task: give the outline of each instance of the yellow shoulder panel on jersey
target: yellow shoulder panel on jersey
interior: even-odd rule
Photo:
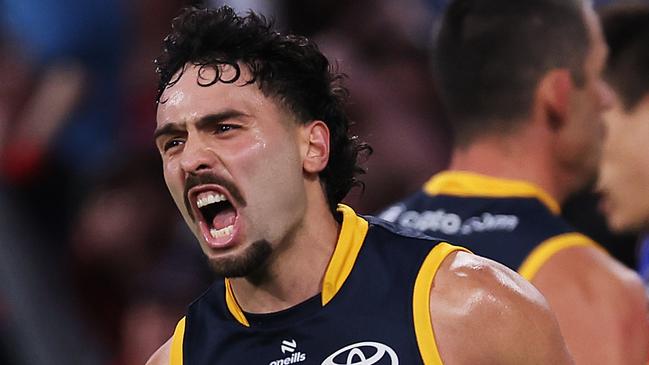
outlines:
[[[324,277],[321,298],[323,306],[327,304],[336,294],[344,283],[351,271],[364,241],[369,225],[367,221],[355,213],[352,208],[339,203],[337,211],[342,213],[343,219],[341,230],[338,240]],[[230,312],[238,322],[249,328],[249,323],[245,317],[244,313],[237,302],[231,287],[230,281],[225,278],[226,294],[225,292],[227,306]]]
[[[423,190],[429,195],[446,195],[466,197],[515,198],[535,198],[541,201],[545,205],[555,214],[560,214],[560,206],[558,202],[547,193],[539,187],[526,181],[498,178],[465,171],[444,171],[435,175],[424,185]]]
[[[415,332],[419,350],[425,365],[443,365],[436,343],[430,313],[430,298],[432,285],[436,274],[444,259],[450,254],[456,251],[469,251],[461,247],[451,245],[447,243],[439,243],[430,252],[424,261],[420,269],[415,282],[413,297],[413,312]]]
[[[542,266],[554,255],[560,251],[566,249],[573,247],[592,247],[606,251],[591,239],[581,233],[571,232],[552,237],[544,241],[533,250],[522,263],[518,270],[519,274],[529,281],[531,281]]]
[[[178,323],[172,337],[172,340],[170,352],[170,365],[183,365],[183,341],[185,329],[185,325],[186,317],[183,317]]]

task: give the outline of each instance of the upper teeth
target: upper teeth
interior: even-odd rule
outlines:
[[[206,194],[201,194],[198,198],[196,202],[198,208],[201,208],[210,204],[217,203],[223,201],[227,201],[227,199],[225,195],[216,193],[208,193]]]

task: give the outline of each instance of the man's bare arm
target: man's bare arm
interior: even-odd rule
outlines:
[[[512,365],[517,364],[553,364],[558,365],[573,364],[571,357],[561,336],[556,319],[542,295],[528,282],[516,273],[502,265],[490,260],[463,252],[450,255],[443,263],[435,278],[431,294],[431,316],[437,344],[444,365],[484,364]]]
[[[644,288],[639,277],[631,271],[600,250],[589,247],[575,247],[557,253],[541,268],[532,281],[547,299],[557,318],[568,347],[573,355],[577,364],[591,364],[624,365],[646,364],[649,352],[649,326],[647,320],[647,301]]]

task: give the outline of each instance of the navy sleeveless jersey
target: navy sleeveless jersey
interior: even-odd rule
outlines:
[[[429,310],[430,286],[436,270],[447,255],[461,248],[433,241],[429,238],[371,217],[361,218],[348,207],[342,206],[338,209],[343,213],[343,223],[339,239],[323,281],[323,290],[321,294],[284,311],[270,314],[245,314],[237,304],[227,279],[217,281],[205,294],[190,305],[188,312],[177,328],[172,341],[171,364],[211,365],[216,364],[260,364],[264,365],[319,364],[328,365],[358,363],[383,365],[400,364],[441,364],[434,340],[430,320],[419,314]],[[434,266],[431,276],[421,272],[431,272],[430,265]]]
[[[559,216],[559,204],[540,188],[526,182],[501,179],[465,172],[450,171],[437,174],[417,193],[383,211],[379,216],[398,225],[423,232],[430,236],[451,241],[469,249],[474,253],[497,261],[516,271],[529,280],[551,256],[564,249],[577,246],[587,246],[600,247],[585,236],[577,232]]]

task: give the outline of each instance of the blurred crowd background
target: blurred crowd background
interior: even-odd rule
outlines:
[[[159,157],[151,139],[155,123],[155,97],[157,81],[153,63],[172,19],[184,5],[220,6],[224,1],[145,0],[0,0],[0,258],[0,365],[80,364],[117,365],[143,364],[151,353],[168,338],[188,303],[208,286],[213,278],[194,239],[183,222],[164,186]],[[418,189],[433,173],[447,166],[451,138],[431,82],[429,59],[431,39],[447,0],[359,0],[353,1],[241,0],[224,2],[241,11],[253,9],[276,19],[279,28],[308,36],[349,76],[347,84],[351,93],[350,113],[356,123],[353,131],[372,144],[375,152],[366,163],[365,191],[356,190],[346,199],[359,213],[370,214]],[[599,241],[628,266],[637,268],[639,236],[611,236],[596,208],[596,196],[586,192],[568,201],[563,212],[576,226]],[[614,1],[595,1],[598,6]]]

